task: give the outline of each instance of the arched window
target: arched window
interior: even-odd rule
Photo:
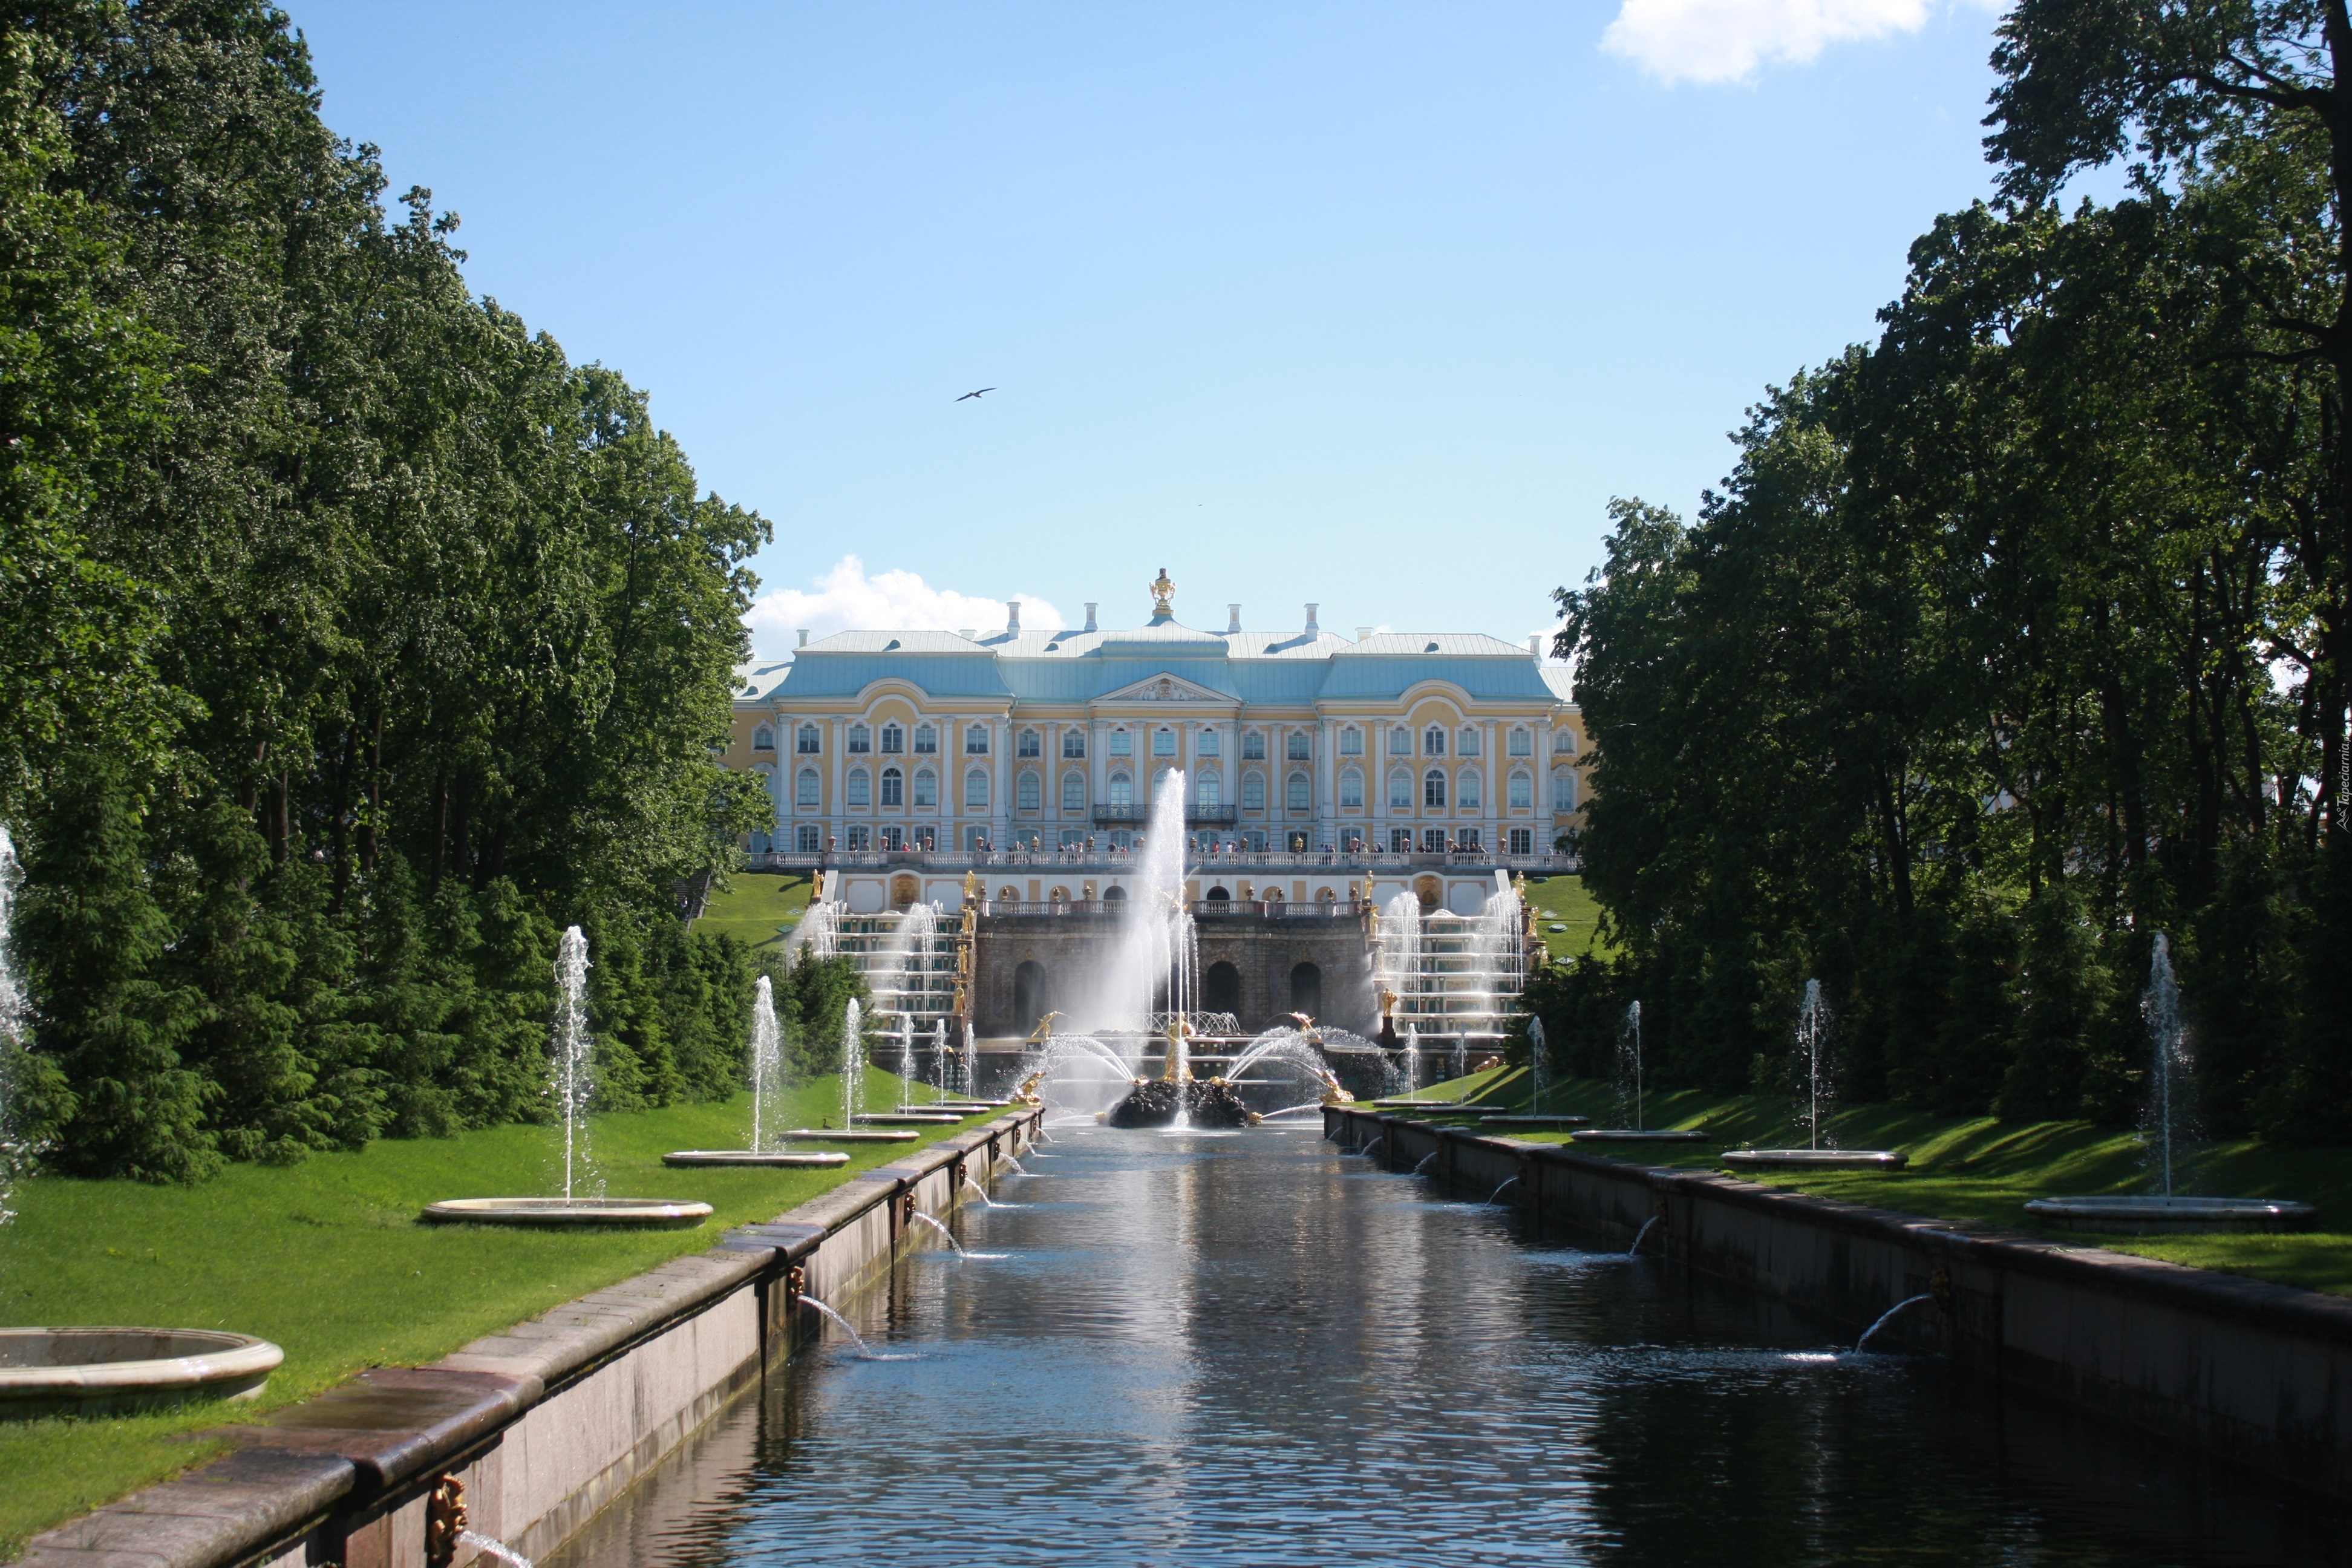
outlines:
[[[1122,728],[1114,730],[1109,736],[1108,754],[1115,757],[1129,756],[1132,754],[1132,738],[1130,732]]]
[[[1265,733],[1253,730],[1244,733],[1243,737],[1243,760],[1263,760],[1266,756]]]
[[[988,726],[982,723],[972,723],[966,726],[965,733],[966,742],[965,748],[967,755],[987,755],[990,750],[990,734]]]
[[[801,754],[819,754],[821,744],[819,728],[814,724],[803,723],[797,732],[796,751]]]
[[[1364,804],[1363,776],[1359,769],[1349,767],[1341,773],[1339,787],[1339,805],[1343,807],[1360,808]]]
[[[1081,771],[1072,770],[1063,775],[1061,788],[1061,804],[1063,811],[1073,812],[1083,810],[1085,803],[1085,778]]]
[[[1553,740],[1553,748],[1555,755],[1574,755],[1576,751],[1576,740],[1574,731],[1562,728],[1555,732]]]
[[[846,796],[847,804],[852,806],[866,806],[871,805],[871,789],[870,777],[863,767],[850,770],[847,779]]]
[[[812,853],[819,851],[822,846],[822,836],[820,827],[815,824],[803,824],[795,828],[795,847],[801,853]]]
[[[1024,729],[1018,735],[1016,755],[1023,758],[1034,758],[1041,755],[1041,738],[1038,731],[1033,729]]]
[[[1242,1006],[1242,979],[1238,969],[1232,962],[1221,960],[1211,964],[1202,976],[1202,1005],[1205,1010],[1213,1012],[1238,1013]]]
[[[1033,771],[1024,771],[1018,777],[1016,790],[1016,802],[1018,809],[1028,811],[1038,810],[1041,805],[1042,785],[1039,775]]]
[[[966,777],[964,803],[968,809],[985,809],[990,805],[990,784],[988,773],[982,769],[975,768],[969,771]]]
[[[1177,754],[1176,737],[1174,731],[1163,726],[1154,731],[1152,737],[1152,754],[1156,757],[1171,757]]]
[[[1173,772],[1171,767],[1162,766],[1156,770],[1153,775],[1151,788],[1151,798],[1155,801],[1171,787]]]
[[[1083,759],[1086,754],[1086,739],[1084,731],[1072,727],[1063,732],[1061,742],[1061,755],[1066,759]]]
[[[870,732],[866,725],[859,723],[851,726],[848,731],[847,751],[854,754],[863,754],[870,752]]]
[[[1200,757],[1213,757],[1221,754],[1221,736],[1219,731],[1213,728],[1201,730],[1196,737],[1194,753]]]
[[[925,723],[917,728],[914,733],[913,752],[919,755],[936,755],[938,751],[938,733],[934,726]]]
[[[1132,784],[1129,774],[1124,772],[1115,772],[1108,780],[1109,805],[1116,808],[1127,808],[1132,805]]]
[[[1339,753],[1344,756],[1358,756],[1363,753],[1363,732],[1353,725],[1340,731],[1339,741]]]
[[[1558,812],[1571,812],[1577,808],[1576,777],[1572,771],[1562,769],[1553,774],[1553,811]]]
[[[1391,773],[1389,781],[1389,807],[1392,810],[1410,810],[1412,805],[1412,784],[1409,773],[1401,769]]]
[[[919,807],[936,807],[938,804],[937,774],[930,768],[923,768],[915,773],[913,784],[913,805]]]
[[[1303,813],[1309,809],[1309,780],[1305,773],[1295,773],[1288,776],[1286,784],[1286,796],[1287,809],[1294,813]]]
[[[1424,806],[1430,808],[1444,808],[1446,804],[1446,784],[1445,775],[1441,770],[1431,769],[1424,775],[1423,795]]]
[[[1309,962],[1302,962],[1294,967],[1289,976],[1289,994],[1292,1011],[1305,1015],[1310,1018],[1320,1016],[1322,1010],[1322,975],[1318,966]]]
[[[1513,757],[1526,757],[1532,754],[1532,736],[1525,727],[1516,727],[1510,731],[1507,743],[1508,754]]]
[[[1481,755],[1481,737],[1477,727],[1466,725],[1462,728],[1458,739],[1457,754],[1465,757]]]
[[[1444,755],[1446,748],[1446,732],[1442,727],[1432,725],[1426,729],[1423,736],[1423,754],[1433,757]]]
[[[1527,809],[1532,807],[1532,780],[1526,773],[1515,773],[1509,779],[1509,805],[1515,809]]]
[[[1199,805],[1205,807],[1216,807],[1222,805],[1221,776],[1216,769],[1209,768],[1196,773],[1192,782],[1194,799]]]
[[[880,732],[880,750],[883,754],[900,754],[904,748],[904,732],[900,726],[894,721],[884,724]]]
[[[1243,809],[1252,811],[1264,811],[1265,805],[1265,781],[1262,773],[1253,771],[1245,773],[1242,782],[1241,803]]]
[[[755,730],[752,741],[753,749],[759,751],[772,751],[774,747],[773,734],[769,727],[762,725]]]
[[[1015,1029],[1024,1034],[1034,1030],[1045,1013],[1050,1010],[1046,975],[1043,966],[1033,959],[1019,963],[1014,972]]]
[[[1456,795],[1456,806],[1465,811],[1481,809],[1483,805],[1482,780],[1475,770],[1465,770],[1457,780]]]
[[[880,804],[886,806],[898,806],[904,804],[903,776],[899,769],[894,766],[885,768],[881,774],[881,797]]]
[[[1286,760],[1300,761],[1311,760],[1311,737],[1306,731],[1294,731],[1287,736],[1286,750]]]
[[[802,768],[796,776],[796,805],[803,809],[814,809],[820,805],[820,775],[814,768]]]
[[[1128,897],[1126,890],[1121,887],[1114,885],[1103,890],[1103,900],[1108,902],[1124,902]]]
[[[1411,731],[1402,724],[1392,727],[1390,741],[1390,754],[1400,756],[1410,756],[1412,751]]]

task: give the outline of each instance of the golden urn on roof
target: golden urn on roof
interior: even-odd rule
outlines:
[[[1178,585],[1169,576],[1164,566],[1160,569],[1158,578],[1148,586],[1154,598],[1154,616],[1172,616],[1172,597]]]

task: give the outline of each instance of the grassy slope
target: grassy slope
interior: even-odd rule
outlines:
[[[1538,910],[1538,930],[1554,960],[1570,960],[1591,951],[1605,958],[1614,950],[1599,937],[1600,906],[1584,889],[1580,876],[1561,875],[1550,877],[1527,877],[1524,883],[1527,899]],[[1553,923],[1565,926],[1564,931],[1552,931]]]
[[[813,879],[805,874],[738,872],[732,875],[729,890],[712,894],[704,914],[693,929],[732,935],[749,946],[756,948],[780,941],[779,929],[795,924],[807,907],[813,889]]]
[[[1740,1173],[1769,1184],[1939,1217],[1975,1219],[2082,1244],[2080,1234],[2042,1231],[2030,1222],[2021,1205],[2038,1195],[2146,1193],[2152,1189],[2138,1136],[2083,1122],[2003,1123],[1989,1117],[1952,1121],[1879,1105],[1840,1111],[1831,1124],[1841,1147],[1900,1149],[1912,1162],[1903,1172]],[[2179,1191],[2245,1196],[2296,1198],[2318,1205],[2318,1230],[2300,1235],[2099,1238],[2097,1244],[2121,1251],[2352,1295],[2352,1150],[2276,1148],[2239,1141],[2206,1146]],[[1799,1142],[1787,1101],[1775,1098],[1678,1092],[1646,1096],[1643,1120],[1648,1126],[1706,1128],[1720,1140],[1707,1144],[1621,1151],[1617,1156],[1653,1163],[1708,1167],[1725,1148],[1787,1146]],[[1592,1116],[1597,1125],[1617,1122],[1613,1090],[1604,1083],[1580,1079],[1554,1086],[1542,1109]],[[1565,1142],[1568,1133],[1508,1130],[1514,1137]],[[1473,1094],[1493,1075],[1474,1075],[1462,1088]],[[1524,1095],[1517,1085],[1505,1085],[1501,1100]],[[1454,1085],[1427,1090],[1433,1097],[1454,1094]]]
[[[748,1100],[595,1119],[593,1142],[611,1194],[695,1198],[713,1204],[714,1218],[698,1230],[565,1234],[418,1224],[417,1209],[436,1198],[551,1192],[550,1130],[506,1126],[445,1140],[377,1142],[360,1153],[320,1155],[294,1167],[236,1166],[203,1187],[41,1178],[19,1191],[19,1219],[0,1231],[0,1321],[217,1327],[257,1334],[282,1345],[288,1359],[257,1404],[207,1403],[148,1415],[0,1423],[0,1557],[14,1556],[27,1534],[165,1477],[217,1451],[221,1444],[188,1436],[304,1397],[371,1365],[427,1363],[471,1340],[716,1241],[724,1226],[773,1217],[862,1169],[887,1163],[942,1134],[854,1152],[849,1165],[828,1172],[666,1170],[659,1155],[678,1148],[741,1147],[748,1133]],[[790,1125],[839,1116],[838,1080],[825,1079],[793,1097]],[[868,1104],[896,1103],[898,1079],[873,1072]]]

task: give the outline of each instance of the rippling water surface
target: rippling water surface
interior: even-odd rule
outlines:
[[[2254,1477],[1999,1391],[1932,1358],[1851,1352],[1830,1326],[1666,1266],[1526,1237],[1510,1213],[1442,1200],[1424,1184],[1336,1152],[1309,1128],[1221,1135],[1065,1129],[997,1194],[1010,1207],[966,1209],[955,1222],[970,1259],[935,1247],[903,1258],[889,1289],[842,1306],[878,1354],[860,1360],[841,1337],[805,1355],[602,1518],[557,1560],[560,1568],[655,1564],[1272,1563],[1963,1564],[2101,1565],[2335,1563],[2347,1519]]]

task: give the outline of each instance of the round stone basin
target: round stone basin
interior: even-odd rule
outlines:
[[[145,1408],[193,1396],[255,1397],[285,1357],[279,1346],[249,1335],[211,1331],[100,1326],[90,1327],[0,1328],[0,1418]]]
[[[1417,1109],[1438,1110],[1454,1110],[1459,1108],[1460,1102],[1454,1100],[1392,1098],[1377,1100],[1371,1102],[1375,1108],[1406,1110]]]
[[[2310,1204],[2286,1200],[2179,1196],[2086,1196],[2035,1199],[2025,1204],[2026,1212],[2046,1227],[2061,1230],[2138,1235],[2226,1232],[2287,1232],[2311,1229],[2316,1214]]]
[[[915,1131],[870,1128],[854,1130],[804,1129],[788,1130],[776,1134],[780,1139],[806,1142],[849,1143],[902,1142],[914,1141],[920,1135]]]
[[[708,1203],[638,1198],[500,1197],[441,1201],[425,1206],[420,1217],[430,1223],[469,1223],[507,1226],[560,1227],[606,1226],[645,1228],[689,1228],[699,1226],[714,1212]]]
[[[1590,1117],[1569,1115],[1498,1114],[1483,1116],[1478,1119],[1480,1125],[1508,1126],[1555,1129],[1583,1127],[1589,1124]]]
[[[662,1157],[667,1166],[689,1168],[698,1167],[824,1168],[845,1164],[850,1156],[844,1152],[814,1151],[671,1151]]]
[[[1900,1152],[1857,1150],[1763,1149],[1729,1151],[1723,1155],[1724,1164],[1743,1168],[1900,1170],[1907,1164],[1907,1157]]]
[[[1578,1142],[1673,1142],[1686,1143],[1710,1141],[1712,1135],[1703,1131],[1684,1130],[1589,1129],[1571,1132],[1571,1139]]]
[[[959,1113],[861,1113],[856,1118],[861,1126],[891,1127],[913,1127],[956,1124],[965,1119]]]

